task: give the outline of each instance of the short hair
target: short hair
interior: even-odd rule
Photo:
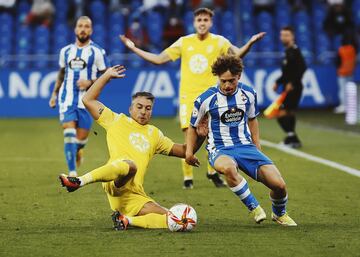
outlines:
[[[139,91],[141,92],[136,92],[136,93],[132,95],[132,100],[133,100],[139,97],[145,97],[147,99],[151,100],[153,103],[155,99],[155,97],[152,93],[143,91]]]
[[[196,9],[193,13],[194,17],[195,17],[201,14],[206,14],[210,16],[212,18],[214,16],[214,12],[210,9],[208,8],[203,7]]]
[[[219,76],[227,71],[229,71],[234,75],[239,75],[243,72],[244,66],[241,58],[235,55],[229,54],[227,55],[223,55],[219,56],[212,66],[212,72],[215,76]]]
[[[289,31],[294,35],[295,34],[294,29],[293,27],[288,25],[289,26],[285,26],[281,28],[281,30],[288,31]]]
[[[76,24],[79,20],[89,20],[92,24],[92,21],[90,17],[88,16],[81,16],[76,20]]]

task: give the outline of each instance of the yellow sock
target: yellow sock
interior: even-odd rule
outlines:
[[[80,177],[79,178],[81,182],[81,186],[91,183],[96,182],[107,182],[112,181],[119,177],[120,176],[126,176],[129,172],[129,168],[130,168],[128,163],[122,160],[116,160],[112,162],[93,170]]]
[[[182,164],[182,168],[184,177],[184,180],[188,180],[193,179],[193,170],[192,166],[186,163],[184,159],[181,159]]]
[[[207,166],[208,174],[212,174],[211,175],[216,173],[215,169],[211,166],[209,162],[207,160]]]
[[[133,226],[145,228],[154,228],[152,229],[161,228],[167,228],[167,219],[166,214],[161,214],[152,213],[144,215],[140,216],[128,217],[130,225]]]

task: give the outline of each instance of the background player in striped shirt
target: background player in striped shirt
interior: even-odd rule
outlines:
[[[208,141],[207,148],[209,155],[209,161],[216,171],[224,174],[228,185],[247,207],[257,223],[261,222],[266,219],[266,215],[253,194],[250,191],[247,182],[237,171],[238,168],[251,177],[267,186],[270,190],[270,196],[272,203],[272,219],[282,225],[291,226],[297,225],[286,213],[286,205],[288,197],[285,183],[278,169],[268,157],[261,152],[258,123],[256,117],[259,113],[257,105],[256,92],[250,87],[238,82],[241,76],[243,65],[241,59],[233,55],[226,55],[218,58],[212,67],[212,71],[219,79],[219,84],[209,89],[199,96],[195,101],[187,137],[186,162],[191,165],[198,161],[192,152],[198,137],[196,128],[204,117],[208,117]]]
[[[75,43],[68,45],[61,49],[59,59],[60,70],[49,102],[50,108],[55,108],[57,100],[59,105],[59,111],[60,121],[64,130],[64,150],[69,173],[70,176],[76,176],[76,165],[79,166],[82,159],[82,150],[87,142],[89,133],[92,123],[92,118],[85,108],[81,100],[86,91],[92,84],[97,77],[97,72],[104,72],[109,65],[103,49],[91,41],[90,37],[92,33],[92,22],[88,16],[82,16],[77,20],[75,30],[76,39]]]
[[[266,33],[260,33],[252,37],[243,47],[239,48],[233,45],[225,37],[211,33],[210,30],[213,24],[212,20],[214,12],[207,8],[200,8],[194,11],[194,26],[196,33],[181,37],[169,47],[159,54],[155,54],[144,51],[136,47],[133,42],[124,36],[119,36],[124,44],[132,51],[144,59],[154,64],[160,65],[181,58],[181,69],[179,95],[179,108],[180,124],[186,140],[186,134],[189,124],[193,103],[197,96],[216,83],[217,79],[211,72],[211,66],[218,56],[228,53],[233,53],[242,58],[250,49],[253,44],[264,36]],[[182,166],[184,177],[184,188],[190,189],[193,188],[193,168],[182,159]],[[224,186],[223,182],[209,164],[208,169],[207,177],[212,180],[217,187]]]

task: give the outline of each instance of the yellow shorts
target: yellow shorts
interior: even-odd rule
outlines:
[[[128,189],[124,188],[118,188],[114,186],[114,181],[110,182],[102,183],[103,188],[107,194],[107,195],[111,209],[114,211],[116,210],[121,212],[123,214],[129,216],[136,216],[146,203],[151,202],[156,202],[152,198],[148,197],[145,193],[141,194],[133,192]]]
[[[191,116],[194,106],[194,102],[196,99],[201,93],[197,94],[188,94],[180,93],[179,100],[179,116],[181,129],[185,129],[189,127]]]

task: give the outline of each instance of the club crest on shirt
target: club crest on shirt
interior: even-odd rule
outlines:
[[[198,111],[195,107],[192,112],[192,117],[196,118],[198,115]]]
[[[130,133],[129,138],[129,140],[132,146],[137,150],[143,153],[147,151],[150,147],[150,144],[147,138],[143,135],[139,133]]]
[[[222,123],[223,123],[226,125],[231,127],[238,126],[244,117],[244,112],[243,110],[236,107],[233,107],[223,113],[220,118]]]
[[[197,74],[201,74],[205,72],[208,66],[208,61],[206,57],[204,55],[200,54],[194,54],[190,59],[189,63],[189,67],[192,73]]]
[[[85,61],[79,57],[75,57],[74,59],[70,60],[69,65],[69,66],[72,70],[79,71],[85,68],[86,68],[87,65]]]

